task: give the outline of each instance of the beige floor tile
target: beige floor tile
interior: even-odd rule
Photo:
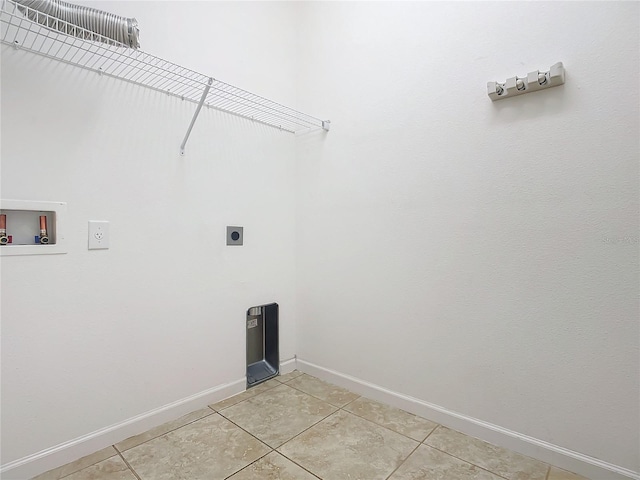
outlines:
[[[338,407],[342,407],[360,396],[345,389],[325,382],[309,375],[303,374],[288,382],[287,385],[293,387]]]
[[[283,383],[287,382],[292,379],[297,377],[303,374],[303,372],[297,370],[293,370],[293,371],[286,374],[275,377],[275,379]]]
[[[270,379],[270,380],[248,389],[241,393],[223,400],[209,406],[216,411],[219,411],[241,402],[253,397],[260,393],[262,393],[281,384],[282,383],[274,379]]]
[[[551,467],[548,478],[548,480],[588,480],[586,478],[570,472],[555,467]]]
[[[37,476],[32,480],[57,480],[63,477],[98,463],[111,457],[117,455],[117,451],[111,446],[93,453],[70,463],[49,471]]]
[[[398,433],[405,435],[418,441],[423,441],[432,430],[438,425],[433,422],[396,408],[386,405],[361,397],[346,406],[345,410],[349,411],[359,416],[390,429]]]
[[[265,382],[240,394],[212,405],[212,409],[202,409],[116,444],[142,480],[343,480],[500,480],[589,480],[580,476],[545,464],[539,461],[462,434],[401,410],[367,399],[298,371],[294,371]],[[137,480],[135,476],[113,447],[109,447],[40,475],[32,480]]]
[[[320,400],[290,387],[284,383],[277,387],[269,390],[224,410],[220,413],[267,444],[275,448],[324,418],[334,412],[336,408]]]
[[[509,480],[545,480],[548,469],[548,465],[531,458],[485,442],[444,427],[440,426],[428,437],[425,443],[447,453],[486,469]]]
[[[31,480],[59,480],[62,468],[63,467],[59,467],[54,469],[53,469],[39,475],[35,477],[32,477]]]
[[[115,456],[72,474],[69,476],[63,478],[66,480],[137,480],[135,476],[124,462],[119,456]]]
[[[31,480],[59,480],[61,477],[61,473],[64,466],[62,466],[48,471],[37,476],[32,478]]]
[[[300,467],[276,452],[272,452],[231,477],[229,480],[317,480],[317,478]]]
[[[425,445],[421,445],[400,467],[388,480],[498,480],[502,480],[501,478],[476,466],[463,461]]]
[[[143,433],[129,438],[116,444],[115,446],[120,452],[127,450],[185,425],[214,413],[213,409],[205,408],[190,413],[175,420],[171,421],[149,430]]]
[[[221,480],[226,478],[269,452],[269,448],[218,414],[213,414],[197,421],[123,452],[124,457],[143,480],[175,480],[179,479],[198,480]]]
[[[404,436],[344,411],[339,411],[332,415],[284,445],[278,449],[284,455],[321,478],[328,480],[340,479],[365,480],[382,480],[387,478],[409,455],[419,443]]]

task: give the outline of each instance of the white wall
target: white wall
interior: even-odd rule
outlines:
[[[298,355],[301,359],[449,409],[635,471],[640,471],[638,253],[639,3],[537,2],[309,3],[301,7],[299,106],[303,110],[329,112],[333,127],[325,140],[315,136],[300,137],[298,145]],[[494,103],[486,96],[486,83],[549,66],[563,60],[568,74],[565,86]]]
[[[244,378],[245,361],[244,315],[247,307],[277,300],[281,306],[281,358],[293,358],[295,333],[294,188],[294,135],[204,108],[190,137],[185,158],[179,156],[179,147],[195,108],[194,104],[2,46],[2,198],[68,202],[66,256],[2,257],[2,463],[5,464],[216,386]],[[212,2],[193,4],[127,2],[127,14],[139,17],[144,49],[286,103],[294,98],[295,25],[288,5]],[[106,251],[87,251],[87,221],[91,219],[111,221],[111,248]],[[225,225],[244,225],[245,243],[243,248],[225,246]],[[153,46],[162,37],[183,46],[184,37],[190,38],[189,50],[170,52],[171,45]],[[163,16],[172,28],[155,22]],[[189,63],[199,57],[199,66]]]
[[[200,115],[183,159],[176,154],[194,105],[10,49],[2,48],[2,198],[67,201],[69,254],[58,256],[2,258],[2,460],[4,464],[244,375],[243,313],[247,306],[277,300],[281,305],[281,357],[293,355],[435,404],[638,472],[638,158],[638,3],[334,3],[106,2],[90,3],[140,20],[143,49],[313,114],[326,114],[334,121],[331,133],[316,132],[298,138],[207,109]],[[549,66],[557,61],[566,62],[566,86],[493,104],[486,96],[485,83]],[[87,220],[111,220],[112,244],[110,251],[86,251]],[[238,249],[223,246],[223,227],[231,223],[246,227],[245,247]],[[166,241],[163,233],[176,233],[178,240]]]

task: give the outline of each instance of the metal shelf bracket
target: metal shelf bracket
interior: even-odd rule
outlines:
[[[212,84],[213,84],[213,78],[210,77],[207,84],[204,89],[202,95],[187,131],[182,143],[180,147],[180,154],[184,156],[185,152],[185,147],[193,127],[208,94]]]

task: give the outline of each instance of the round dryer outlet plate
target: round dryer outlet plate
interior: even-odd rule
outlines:
[[[243,227],[237,226],[227,226],[226,236],[227,242],[225,243],[229,246],[243,246]]]

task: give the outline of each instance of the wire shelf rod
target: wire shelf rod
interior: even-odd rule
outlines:
[[[0,27],[4,30],[0,36],[2,42],[49,58],[148,88],[198,104],[210,77],[139,50],[132,49],[119,42],[25,6],[19,6],[12,0],[1,0]],[[214,79],[204,101],[205,106],[291,132],[316,128],[324,128],[327,123],[317,118],[227,83]]]
[[[230,92],[225,91],[225,90],[213,87],[216,90],[226,95],[226,98],[233,102],[234,101],[250,108],[254,107],[261,111],[266,111],[263,109],[268,109],[272,111],[277,112],[285,117],[289,117],[304,121],[307,120],[289,112],[288,110],[293,111],[285,107],[281,109],[274,108],[270,105],[266,103],[260,103],[253,99],[249,98]]]

